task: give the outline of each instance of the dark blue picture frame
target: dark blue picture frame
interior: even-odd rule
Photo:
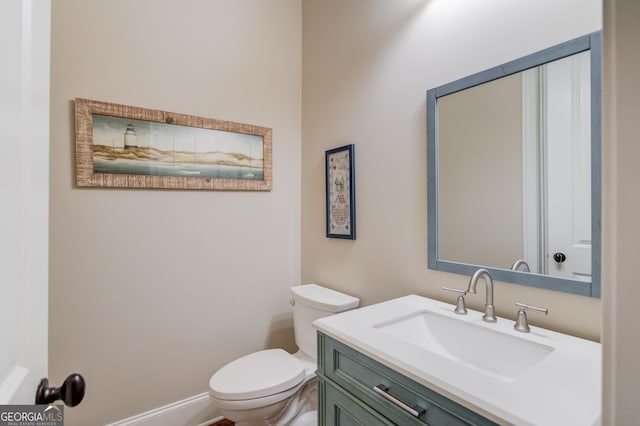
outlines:
[[[352,240],[356,240],[355,185],[355,174],[354,145],[352,144],[325,151],[325,178],[326,200],[326,237]],[[337,195],[333,196],[335,191],[331,191],[334,184],[337,188]],[[336,164],[339,158],[341,164]],[[344,168],[347,170],[338,171]]]

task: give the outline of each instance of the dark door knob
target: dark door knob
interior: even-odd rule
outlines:
[[[555,253],[553,256],[554,261],[558,263],[563,263],[566,259],[566,257],[564,253],[558,252],[559,253]]]
[[[60,388],[49,387],[49,383],[47,378],[43,378],[37,388],[35,399],[35,404],[49,404],[62,399],[66,405],[72,407],[78,405],[83,399],[85,392],[85,382],[83,378],[80,374],[74,373],[67,377]]]

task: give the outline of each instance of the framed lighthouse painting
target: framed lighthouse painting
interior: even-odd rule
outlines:
[[[354,145],[352,144],[325,151],[326,184],[326,237],[356,240],[355,192],[354,163]]]
[[[272,187],[272,130],[265,127],[169,112],[84,99],[75,99],[76,152],[77,186],[124,188],[185,189],[247,191],[270,191]]]

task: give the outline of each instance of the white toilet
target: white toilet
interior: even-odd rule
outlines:
[[[315,374],[317,365],[317,344],[316,329],[311,325],[314,320],[359,306],[359,299],[354,297],[313,284],[291,287],[295,338],[299,351],[292,355],[281,349],[272,349],[256,352],[237,359],[224,366],[211,377],[209,384],[211,401],[220,413],[238,426],[277,425],[305,426],[317,424],[317,398]]]

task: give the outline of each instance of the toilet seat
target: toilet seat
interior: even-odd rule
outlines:
[[[300,361],[282,349],[270,349],[253,353],[240,358],[224,366],[211,377],[209,384],[211,396],[217,400],[226,401],[243,401],[274,397],[278,401],[295,392],[297,387],[305,380],[305,365]]]
[[[273,404],[276,404],[289,399],[293,395],[297,393],[304,384],[303,381],[292,388],[279,393],[258,398],[243,400],[226,400],[217,398],[213,396],[210,389],[210,397],[214,402],[215,406],[219,409],[224,410],[229,410],[240,411],[257,409],[263,407],[267,407]]]

